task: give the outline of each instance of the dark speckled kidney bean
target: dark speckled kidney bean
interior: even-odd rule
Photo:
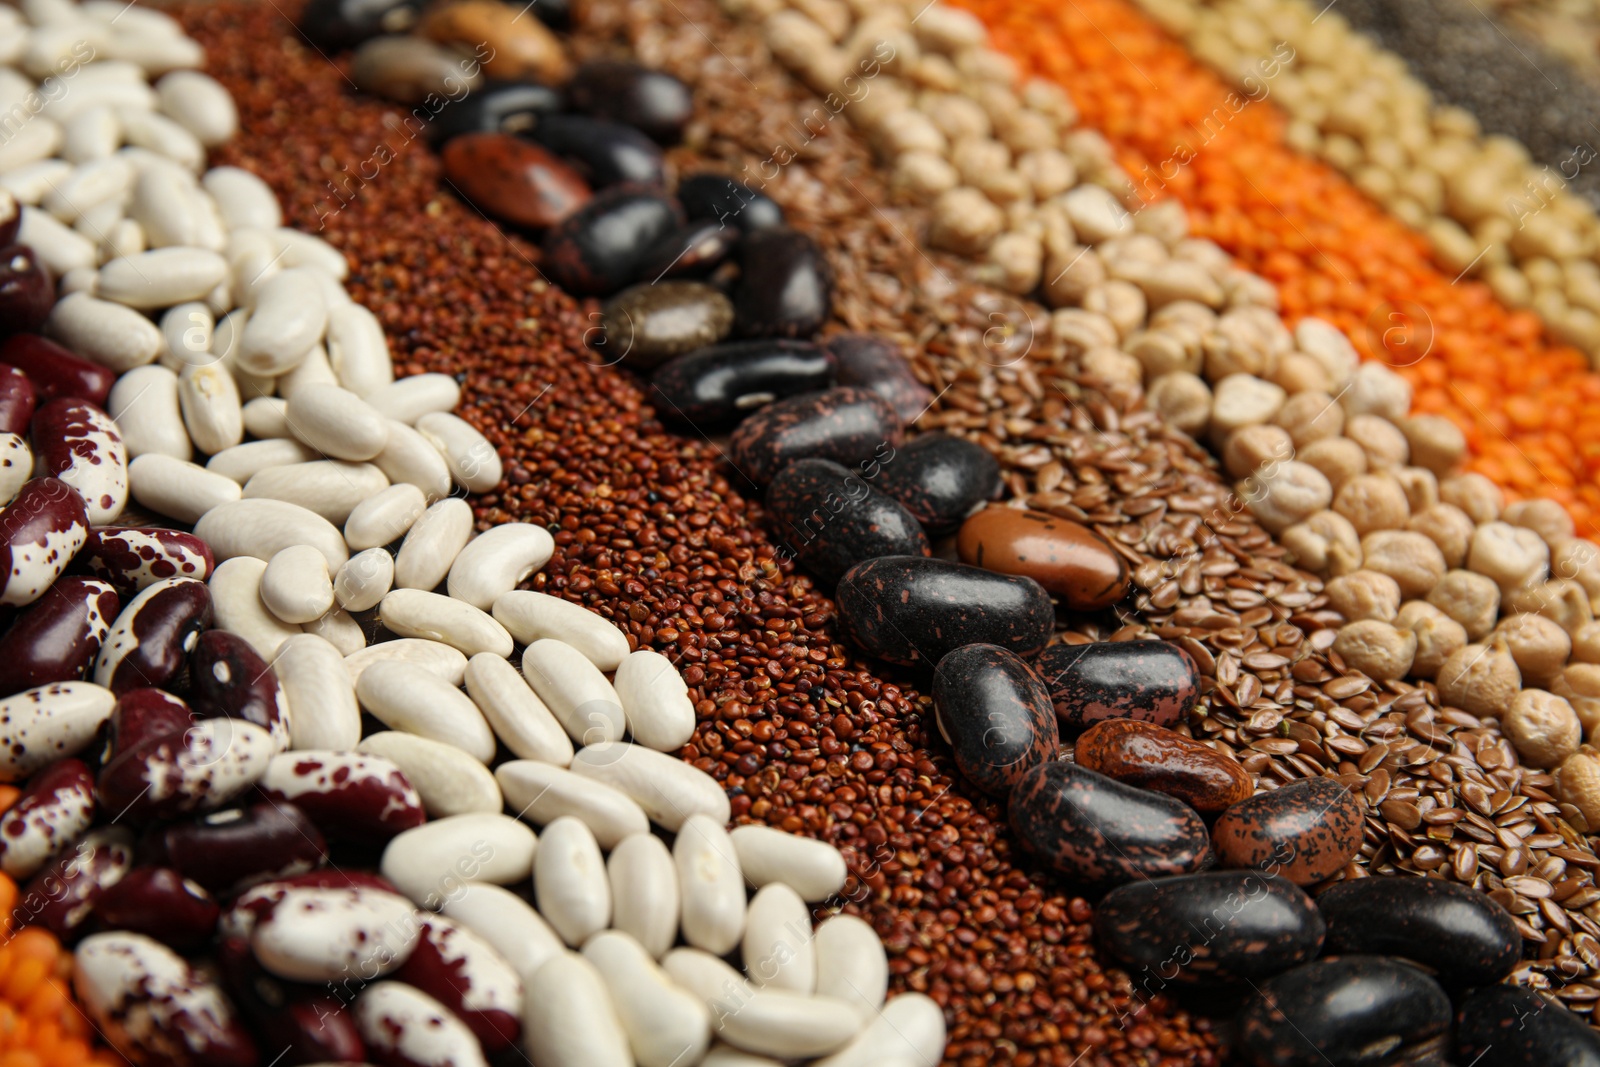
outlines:
[[[99,654],[103,640],[120,609],[121,599],[109,583],[94,578],[66,577],[57,580],[46,594],[20,614],[0,642],[0,697],[52,682],[81,679]]]
[[[1451,1004],[1440,986],[1420,970],[1405,964],[1376,956],[1346,956],[1307,963],[1260,983],[1239,1014],[1239,1052],[1245,1061],[1258,1067],[1372,1067],[1402,1060],[1404,1049],[1441,1037],[1451,1024]]]
[[[883,463],[877,487],[900,502],[935,536],[952,531],[975,509],[994,496],[1000,487],[999,463],[989,451],[976,443],[940,433],[931,433],[916,437],[899,448],[893,457]]]
[[[255,803],[245,807],[217,812],[189,822],[177,823],[157,830],[142,846],[151,862],[169,866],[212,892],[225,893],[251,883],[300,875],[321,866],[328,856],[324,840],[316,826],[295,804],[285,803]]]
[[[1136,990],[1150,980],[1157,992],[1166,981],[1188,984],[1261,979],[1314,959],[1324,941],[1325,924],[1310,896],[1287,880],[1255,872],[1209,871],[1196,874],[1133,882],[1111,890],[1094,910],[1093,922],[1098,941],[1129,968]]]
[[[214,557],[207,543],[190,533],[170,529],[108,526],[93,529],[75,564],[94,577],[108,581],[123,597],[131,597],[159,580],[175,577],[187,577],[206,582],[214,568]]]
[[[702,173],[685,177],[679,184],[677,195],[690,219],[714,220],[738,228],[741,232],[750,233],[784,226],[785,218],[781,207],[767,196],[736,180],[719,175]]]
[[[641,372],[653,369],[664,361],[720,341],[731,326],[733,311],[727,299],[718,289],[700,282],[676,280],[633,285],[608,301],[602,311],[602,334],[591,334],[590,341],[605,363],[620,362]]]
[[[212,601],[205,582],[177,576],[148,586],[125,607],[111,627],[95,665],[94,681],[120,695],[131,689],[167,685],[184,666],[188,655],[212,620]]]
[[[8,191],[0,191],[0,245],[10,245],[14,243],[20,230],[21,220],[21,207],[13,194]]]
[[[425,129],[433,144],[441,145],[455,137],[472,133],[493,133],[523,134],[532,130],[543,116],[561,111],[565,105],[563,94],[557,89],[533,83],[488,80],[482,88],[442,107]]]
[[[0,247],[0,335],[38,329],[45,321],[56,299],[56,286],[49,271],[42,266],[33,250],[25,245],[8,244]]]
[[[190,953],[203,947],[211,938],[220,914],[220,907],[204,888],[169,867],[141,867],[133,870],[103,893],[94,908],[96,920],[102,928],[137,932],[153,938],[182,953]]]
[[[1334,953],[1360,953],[1401,956],[1435,969],[1444,983],[1459,986],[1488,985],[1505,977],[1520,958],[1523,940],[1509,913],[1483,892],[1457,883],[1430,878],[1406,877],[1373,877],[1342,881],[1318,895],[1317,904],[1328,922],[1328,950]]]
[[[929,543],[918,522],[897,502],[876,490],[851,470],[825,459],[804,459],[786,466],[769,485],[765,500],[782,553],[791,553],[827,586],[832,587],[846,571],[859,562],[883,556],[927,556]]]
[[[1051,635],[1055,615],[1047,593],[1032,580],[996,574],[958,563],[934,558],[899,556],[870,560],[853,567],[839,582],[837,601],[843,631],[865,651],[880,658],[909,666],[920,661],[936,664],[946,653],[969,644],[988,643],[1025,656],[1037,651]]]
[[[35,602],[58,578],[87,539],[89,527],[88,513],[82,497],[70,486],[55,477],[39,477],[26,482],[14,500],[0,512],[0,575],[5,575],[0,590],[0,605],[21,606]]]
[[[133,834],[125,827],[111,826],[91,831],[23,886],[14,913],[16,926],[39,924],[69,942],[86,931],[95,905],[107,889],[116,884],[133,867],[134,853]]]
[[[494,947],[479,935],[443,916],[423,912],[420,916],[421,934],[415,949],[392,977],[432,996],[460,1018],[471,1029],[486,1052],[495,1053],[514,1044],[521,1035],[521,979]]]
[[[1219,817],[1212,832],[1221,866],[1254,868],[1278,874],[1300,885],[1310,884],[1330,877],[1344,868],[1360,849],[1362,830],[1362,807],[1347,787],[1328,778],[1316,777],[1293,782],[1236,804]]]
[[[341,999],[279,979],[259,965],[245,936],[231,936],[221,940],[216,953],[221,980],[230,997],[268,1047],[284,1050],[284,1063],[368,1063],[366,1052],[354,1022]]]
[[[678,204],[659,193],[627,186],[606,190],[547,232],[542,245],[542,269],[555,283],[575,295],[610,295],[632,282],[645,256],[664,235],[683,225],[684,219]]]
[[[839,388],[818,392],[801,394],[773,403],[745,419],[731,435],[729,453],[731,462],[747,479],[764,486],[786,465],[803,458],[822,458],[848,465],[875,461],[881,464],[899,444],[902,427],[898,418],[883,400],[871,392],[857,388]]]
[[[729,424],[776,400],[826,388],[831,384],[833,360],[825,351],[810,342],[774,339],[719,344],[682,355],[658,368],[652,378],[658,410],[665,417],[685,421],[707,430]]]
[[[83,359],[56,343],[36,334],[16,334],[0,343],[0,362],[19,368],[31,379],[40,404],[59,398],[72,397],[84,399],[98,406],[103,406],[117,377],[115,372]]]
[[[115,520],[125,508],[129,494],[127,453],[115,421],[102,409],[81,399],[65,398],[45,402],[36,412],[30,429],[37,473],[59,478],[78,491],[84,501],[91,525],[104,525]]]
[[[269,765],[258,786],[265,797],[274,803],[293,802],[330,838],[351,841],[383,841],[427,821],[421,797],[397,765],[378,756],[354,752],[301,750],[277,755]]]
[[[957,537],[957,551],[962,561],[997,571],[1032,577],[1061,599],[1067,608],[1077,611],[1103,610],[1127,594],[1130,579],[1124,559],[1098,533],[1081,524],[1047,513],[995,505],[976,512],[962,524]]]
[[[571,161],[596,189],[624,183],[659,186],[665,182],[664,161],[660,147],[637,129],[621,123],[581,116],[553,114],[542,117],[527,136],[554,154]]]
[[[201,717],[224,716],[252,723],[267,730],[280,753],[289,747],[288,707],[275,675],[247,639],[218,629],[200,633],[191,653],[191,705]]]
[[[32,875],[42,868],[61,850],[71,844],[89,828],[95,813],[94,779],[87,765],[81,760],[70,758],[58,761],[34,777],[13,805],[0,816],[0,871],[19,881]]]
[[[1220,812],[1252,795],[1254,779],[1232,755],[1168,729],[1130,718],[1100,721],[1080,735],[1075,746],[1076,763],[1126,783],[1174,797],[1205,814]]]
[[[1504,985],[1491,985],[1470,992],[1459,1002],[1456,1019],[1456,1063],[1482,1067],[1600,1067],[1600,1036],[1584,1021],[1560,1005],[1528,988]]]
[[[952,747],[958,769],[979,788],[1003,798],[1028,770],[1059,757],[1058,728],[1046,689],[1030,667],[1013,653],[992,644],[973,644],[951,651],[938,662],[931,688],[939,729]]]
[[[100,771],[96,789],[104,806],[130,822],[141,824],[219,808],[249,789],[261,776],[274,751],[270,734],[256,725],[233,719],[202,719],[181,732],[147,737],[114,756]]]
[[[908,425],[929,408],[934,399],[934,392],[916,378],[897,344],[887,338],[869,334],[849,333],[829,337],[823,345],[836,359],[838,384],[867,388],[886,400],[902,421]]]
[[[566,88],[573,109],[585,114],[626,124],[639,130],[662,144],[676,144],[693,111],[693,100],[687,85],[671,75],[628,62],[600,60],[581,65]]]
[[[811,337],[828,319],[832,306],[833,274],[822,250],[807,234],[782,228],[747,234],[741,242],[738,254],[742,271],[732,295],[735,312],[735,332],[741,337]]]
[[[311,0],[300,17],[300,28],[317,47],[328,53],[343,51],[379,35],[406,33],[416,24],[422,7],[422,0]]]
[[[150,738],[182,733],[194,723],[194,715],[186,702],[177,696],[157,688],[140,688],[127,691],[119,696],[110,716],[110,756],[114,758]]]
[[[739,230],[712,220],[700,220],[691,222],[664,235],[647,252],[642,259],[636,277],[637,281],[651,283],[666,279],[703,276],[725,261],[737,246]]]
[[[33,413],[37,404],[37,395],[34,385],[25,373],[16,367],[0,362],[0,433],[27,434]]]
[[[1071,763],[1053,761],[1030,769],[1016,784],[1009,799],[1010,822],[1026,846],[1071,882],[1090,887],[1111,887],[1138,879],[1193,873],[1209,861],[1209,842],[1204,823],[1192,809],[1169,797],[1131,787]]]
[[[1040,654],[1034,666],[1050,690],[1059,717],[1066,728],[1082,728],[1107,719],[1136,719],[1168,727],[1183,722],[1199,696],[1199,673],[1193,659],[1182,648],[1156,639],[1051,646]]]

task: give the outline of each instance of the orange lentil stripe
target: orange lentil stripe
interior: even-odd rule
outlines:
[[[37,927],[22,928],[0,946],[0,1067],[109,1067],[126,1062],[113,1053],[90,1046],[91,1027],[73,1001],[70,990],[71,958],[51,932]],[[17,889],[11,880],[0,874],[0,890],[8,890],[13,900]]]
[[[1269,101],[1247,102],[1126,0],[951,0],[986,21],[994,43],[1032,73],[1059,83],[1070,92],[1086,124],[1107,136],[1144,200],[1175,196],[1188,207],[1194,233],[1214,240],[1245,266],[1277,283],[1288,322],[1313,315],[1342,327],[1365,358],[1383,358],[1413,383],[1416,411],[1445,414],[1464,429],[1471,451],[1469,466],[1496,480],[1513,497],[1549,496],[1568,506],[1584,535],[1600,536],[1600,380],[1577,350],[1548,342],[1534,313],[1507,309],[1481,283],[1456,280],[1433,263],[1426,240],[1367,198],[1335,170],[1285,145],[1286,117]]]

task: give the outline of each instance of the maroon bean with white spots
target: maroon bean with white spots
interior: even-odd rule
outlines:
[[[351,841],[384,840],[427,821],[420,795],[396,764],[377,755],[319,750],[301,750],[279,754],[272,760],[257,787],[271,802],[295,804],[330,837]]]
[[[157,582],[143,590],[123,609],[108,633],[95,666],[94,680],[119,695],[133,688],[165,686],[181,671],[201,632],[212,624],[212,601],[206,583],[191,578],[175,577]]]
[[[71,941],[84,931],[100,898],[132,869],[135,851],[132,832],[124,827],[112,826],[91,831],[32,878],[22,889],[13,916],[15,926],[38,925],[45,927],[65,941]]]
[[[179,734],[149,737],[113,758],[101,771],[97,785],[104,807],[133,823],[141,823],[219,808],[241,795],[258,781],[273,753],[271,736],[260,727],[234,719],[203,719]]]
[[[298,888],[362,888],[391,894],[404,899],[392,883],[378,875],[355,869],[328,868],[264,883],[242,892],[222,917],[219,928],[223,937],[248,937],[257,923],[292,890]]]
[[[290,742],[287,702],[272,670],[244,637],[221,630],[213,630],[200,634],[191,653],[191,704],[202,717],[222,716],[252,723],[267,730],[278,753],[287,750]]]
[[[200,949],[210,940],[220,914],[220,907],[204,888],[168,867],[142,867],[129,872],[125,877],[102,893],[94,909],[96,920],[102,928],[143,934],[186,954]]]
[[[25,483],[14,500],[0,514],[0,574],[5,578],[0,590],[0,605],[23,606],[34,602],[54,583],[84,544],[88,536],[89,516],[83,498],[68,483],[53,477],[38,477]]]
[[[283,1062],[300,1064],[366,1063],[366,1050],[345,1002],[336,996],[304,991],[302,987],[281,981],[261,967],[244,936],[225,937],[217,947],[216,957],[221,980],[241,1014],[250,1020],[253,1030],[267,1047],[285,1050]]]
[[[477,1040],[466,1025],[435,999],[412,987],[399,982],[387,981],[367,987],[355,1004],[355,1015],[371,1061],[389,1067],[486,1067],[487,1062]]]
[[[0,344],[0,363],[14,366],[25,373],[35,388],[38,402],[42,403],[58,398],[81,398],[97,405],[104,405],[118,376],[116,372],[79,357],[61,345],[36,334],[15,334]]]
[[[0,819],[0,871],[17,880],[27,878],[39,870],[60,850],[73,842],[89,828],[95,813],[94,782],[88,766],[78,759],[66,759],[58,762],[35,778]]]
[[[108,582],[123,596],[130,597],[158,581],[175,577],[184,577],[206,581],[214,568],[214,557],[208,545],[194,534],[168,529],[106,526],[93,529],[76,561],[91,575]]]
[[[32,382],[22,370],[8,364],[0,364],[0,433],[26,434],[37,403],[37,392]]]
[[[224,893],[243,885],[300,875],[319,867],[328,859],[323,837],[311,820],[295,805],[263,803],[211,814],[201,818],[164,827],[147,838],[147,854],[152,861],[170,866],[211,892]]]
[[[195,717],[186,702],[176,695],[154,688],[140,688],[127,691],[118,697],[110,718],[110,757],[118,756],[150,737],[181,733],[193,725]]]
[[[81,679],[93,663],[112,624],[120,611],[121,599],[109,583],[95,578],[65,577],[57,580],[47,593],[21,613],[0,641],[0,695],[9,695],[44,684]]]
[[[92,526],[110,524],[124,511],[129,494],[127,453],[115,421],[104,411],[84,399],[66,398],[49,401],[35,412],[30,429],[37,472],[57,477],[78,491],[85,503]]]
[[[500,952],[476,933],[440,915],[425,913],[421,920],[421,938],[408,960],[392,977],[430,995],[455,1014],[472,1031],[486,1052],[495,1052],[514,1044],[521,1035],[522,981]]]

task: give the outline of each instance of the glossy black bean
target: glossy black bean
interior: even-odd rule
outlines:
[[[796,395],[766,406],[744,420],[733,433],[729,445],[729,459],[743,476],[763,486],[783,468],[801,458],[823,458],[849,466],[861,464],[861,472],[876,477],[877,468],[899,445],[902,425],[886,403],[874,394],[857,388],[840,388]]]
[[[656,192],[621,186],[598,194],[588,204],[549,230],[541,246],[543,254],[542,268],[554,283],[576,295],[610,295],[632,282],[645,255],[666,234],[681,226],[684,220],[676,203]]]
[[[1307,963],[1260,983],[1239,1014],[1239,1053],[1245,1061],[1258,1067],[1371,1067],[1401,1061],[1407,1049],[1440,1038],[1451,1025],[1451,1002],[1439,985],[1416,967],[1377,956],[1342,956]]]
[[[343,51],[376,36],[408,32],[417,22],[423,5],[422,0],[311,0],[301,15],[300,28],[310,41],[325,52]]]
[[[735,332],[742,337],[810,337],[826,322],[831,312],[833,274],[821,247],[806,234],[786,229],[769,229],[747,234],[739,246],[740,277],[732,295],[735,311]]]
[[[1076,730],[1109,719],[1137,719],[1168,728],[1183,722],[1199,697],[1199,671],[1192,657],[1179,646],[1167,642],[1139,640],[1051,646],[1040,653],[1036,666],[1049,688],[1062,725]]]
[[[919,524],[901,505],[873,488],[855,472],[827,459],[804,459],[785,467],[770,483],[765,498],[781,554],[789,554],[803,563],[826,587],[832,587],[846,571],[859,562],[883,556],[927,556],[931,546]]]
[[[121,600],[108,581],[70,576],[59,578],[45,594],[21,613],[0,641],[0,695],[9,695],[52,682],[81,679],[91,666],[112,623],[120,610]]]
[[[31,248],[26,245],[12,245],[0,247],[0,335],[36,330],[43,324],[55,301],[56,288],[50,272],[44,268]]]
[[[701,173],[685,177],[679,184],[677,194],[689,218],[713,220],[733,226],[746,233],[782,227],[785,223],[784,213],[776,202],[742,182],[716,174]]]
[[[266,729],[285,750],[288,746],[288,707],[274,672],[244,637],[221,630],[211,630],[200,635],[191,654],[191,706],[202,717],[224,716],[253,723]]]
[[[1507,975],[1521,956],[1522,938],[1510,914],[1485,893],[1458,883],[1431,878],[1388,877],[1347,880],[1318,895],[1317,904],[1328,922],[1328,948],[1330,952],[1401,956],[1436,970],[1444,984],[1457,986],[1493,984]]]
[[[583,116],[554,114],[542,117],[527,136],[551,152],[566,159],[597,189],[624,183],[661,187],[665,183],[664,160],[659,146],[639,130],[620,123]]]
[[[832,358],[811,342],[773,339],[725,343],[711,346],[681,356],[658,368],[652,378],[656,402],[662,415],[709,429],[725,426],[774,401],[796,395],[825,389],[831,384]]]
[[[220,914],[220,907],[205,889],[173,869],[164,867],[141,867],[133,870],[101,895],[94,908],[96,920],[101,929],[131,931],[151,937],[183,954],[202,948],[211,938]]]
[[[947,560],[908,556],[873,559],[853,567],[839,582],[837,601],[842,630],[863,650],[880,658],[907,665],[922,662],[935,664],[951,650],[975,643],[995,644],[1019,655],[1029,655],[1043,646],[1053,630],[1055,615],[1048,594],[1033,580],[1002,575]]]
[[[636,280],[651,284],[666,279],[702,277],[724,262],[737,246],[740,231],[715,221],[693,221],[663,236],[644,256]]]
[[[1059,757],[1059,740],[1056,719],[1043,683],[1023,660],[1000,646],[975,643],[950,652],[940,660],[935,671],[932,690],[938,728],[952,747],[958,769],[979,788],[1004,798],[1027,771]]]
[[[934,392],[919,381],[896,343],[887,338],[871,334],[848,333],[831,336],[823,345],[836,359],[838,384],[858,386],[870,389],[885,399],[905,423],[910,423],[930,407],[934,399]]]
[[[1555,1001],[1522,986],[1492,985],[1470,992],[1460,1001],[1456,1016],[1455,1063],[1477,1067],[1600,1067],[1600,1037],[1587,1023]]]
[[[630,62],[601,60],[585,63],[579,67],[567,89],[573,109],[589,115],[618,122],[636,128],[663,145],[676,144],[693,112],[693,98],[688,86],[671,75]]]
[[[169,866],[213,893],[225,893],[245,884],[301,874],[323,865],[328,855],[321,832],[293,803],[258,803],[217,812],[190,821],[171,824],[158,829],[141,844],[149,862]]]
[[[589,341],[606,364],[620,363],[640,371],[649,371],[667,360],[722,341],[732,324],[733,310],[726,297],[714,287],[695,281],[671,280],[653,284],[639,283],[614,296],[602,309],[602,332]]]
[[[900,447],[892,459],[885,461],[877,484],[880,489],[900,502],[935,536],[951,532],[970,514],[996,495],[1000,487],[999,463],[992,453],[974,442],[940,433],[918,435]]]
[[[446,104],[426,127],[427,136],[438,146],[457,136],[479,132],[528,133],[546,116],[560,112],[565,106],[564,94],[558,89],[529,82],[489,81],[485,86],[459,100]]]

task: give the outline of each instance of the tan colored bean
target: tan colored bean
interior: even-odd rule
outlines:
[[[1363,414],[1350,416],[1346,423],[1344,435],[1361,446],[1367,457],[1369,470],[1376,471],[1404,467],[1409,459],[1409,444],[1399,429],[1387,419],[1377,415]]]
[[[1321,471],[1336,491],[1351,479],[1366,473],[1366,457],[1364,451],[1354,442],[1341,436],[1313,442],[1300,449],[1297,458]]]
[[[1565,760],[1554,774],[1555,793],[1564,804],[1571,805],[1586,824],[1577,828],[1585,833],[1600,825],[1600,761],[1592,750],[1585,746]]]
[[[1385,473],[1358,474],[1343,483],[1334,498],[1333,509],[1348,518],[1358,532],[1364,535],[1373,531],[1403,528],[1409,517],[1409,505],[1403,489],[1393,476]]]
[[[1566,665],[1572,650],[1572,639],[1554,620],[1536,614],[1522,613],[1503,618],[1494,631],[1495,638],[1504,639],[1526,683],[1543,686],[1560,673]]]
[[[1434,506],[1439,503],[1438,482],[1436,476],[1426,468],[1414,466],[1407,466],[1392,471],[1406,495],[1413,516]]]
[[[1510,654],[1503,645],[1469,644],[1451,655],[1440,669],[1437,681],[1441,702],[1480,717],[1500,718],[1522,687],[1520,674]]]
[[[1248,374],[1234,374],[1223,378],[1215,383],[1212,422],[1212,434],[1223,440],[1233,431],[1241,427],[1269,422],[1281,407],[1287,398],[1283,390],[1277,386]]]
[[[1432,415],[1419,415],[1399,420],[1397,424],[1406,437],[1410,448],[1411,462],[1432,471],[1436,476],[1443,478],[1450,474],[1467,451],[1465,436],[1455,424],[1442,416]]]
[[[1457,506],[1477,524],[1492,522],[1498,519],[1503,502],[1503,494],[1497,486],[1483,475],[1471,471],[1446,478],[1440,482],[1440,501]]]
[[[1300,392],[1290,396],[1273,418],[1273,424],[1286,430],[1297,448],[1306,446],[1314,442],[1342,436],[1345,425],[1344,411],[1328,394],[1319,390]]]
[[[1571,634],[1593,619],[1591,604],[1584,590],[1576,582],[1564,579],[1555,580],[1531,583],[1526,586],[1504,592],[1502,596],[1502,610],[1505,614],[1520,613],[1532,613],[1550,618]]]
[[[1329,580],[1325,588],[1331,608],[1344,616],[1347,621],[1373,620],[1391,622],[1395,620],[1403,598],[1400,587],[1393,577],[1376,571],[1363,569]]]
[[[1149,384],[1146,397],[1148,404],[1170,425],[1194,437],[1200,436],[1210,422],[1212,394],[1208,386],[1196,375],[1183,372],[1173,372],[1159,376]]]
[[[1326,508],[1332,497],[1332,489],[1325,477],[1313,467],[1295,460],[1270,464],[1236,486],[1237,494],[1247,502],[1256,518],[1270,531],[1278,532]]]
[[[1552,769],[1560,766],[1577,751],[1582,740],[1582,726],[1578,716],[1567,700],[1541,690],[1530,688],[1516,694],[1502,720],[1502,727],[1524,763],[1539,769]]]
[[[1223,448],[1222,457],[1224,467],[1233,478],[1242,479],[1258,472],[1268,465],[1290,459],[1295,453],[1294,443],[1286,430],[1277,425],[1259,424],[1240,428],[1230,434]]]
[[[1549,547],[1534,530],[1499,521],[1480,524],[1474,533],[1467,557],[1467,567],[1494,580],[1504,590],[1518,589],[1545,579],[1549,560]]]
[[[1479,641],[1491,633],[1496,622],[1500,605],[1500,590],[1493,581],[1477,573],[1460,569],[1449,571],[1427,595],[1426,599],[1464,627],[1470,640]]]
[[[1600,598],[1600,547],[1587,539],[1565,538],[1551,542],[1551,573],[1553,577],[1574,580],[1581,585],[1592,600]]]
[[[1323,510],[1284,530],[1279,540],[1293,555],[1296,564],[1314,573],[1344,575],[1360,566],[1361,552],[1359,536],[1346,518],[1330,510]]]
[[[1406,417],[1411,405],[1411,388],[1404,378],[1390,368],[1378,362],[1365,362],[1358,368],[1351,379],[1349,388],[1341,394],[1340,401],[1350,415],[1372,414],[1382,416],[1391,421]]]
[[[1506,523],[1535,530],[1547,543],[1553,544],[1575,537],[1574,522],[1564,507],[1549,498],[1513,502],[1504,508],[1502,518]]]
[[[1410,601],[1402,606],[1395,625],[1416,634],[1417,648],[1411,670],[1414,675],[1425,678],[1434,678],[1449,657],[1468,644],[1465,628],[1432,605],[1424,601]]]
[[[1446,573],[1447,568],[1443,555],[1435,544],[1423,534],[1404,530],[1380,530],[1367,534],[1362,540],[1363,568],[1389,576],[1397,583],[1403,598],[1412,599],[1426,596]]]
[[[1600,623],[1590,622],[1582,625],[1572,633],[1572,659],[1585,663],[1600,664]]]
[[[1292,352],[1283,356],[1269,375],[1269,380],[1283,388],[1292,396],[1307,392],[1316,392],[1327,396],[1328,380],[1327,373],[1321,364],[1311,357],[1299,352]]]
[[[1350,666],[1377,680],[1401,679],[1410,669],[1417,649],[1417,636],[1412,632],[1399,630],[1389,623],[1373,619],[1350,622],[1340,629],[1332,649]]]

